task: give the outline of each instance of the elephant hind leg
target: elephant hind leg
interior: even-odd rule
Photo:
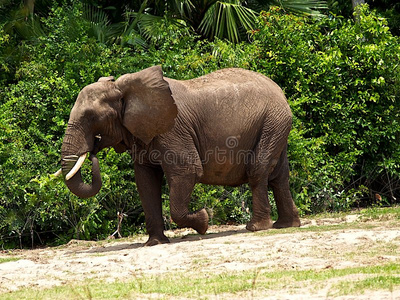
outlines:
[[[280,131],[266,123],[263,129],[258,143],[254,150],[252,157],[247,170],[249,180],[249,184],[252,190],[253,214],[251,220],[246,227],[248,230],[255,231],[268,229],[272,227],[272,222],[270,216],[271,209],[268,197],[268,187],[270,175],[273,173],[279,161],[281,153],[286,146],[287,142],[287,138],[290,130],[290,122],[285,122],[279,127]]]
[[[183,176],[172,176],[168,180],[170,188],[170,208],[171,216],[173,220],[180,228],[187,227],[193,228],[195,230],[200,234],[205,234],[208,228],[208,224],[209,218],[207,212],[204,208],[193,213],[189,212],[189,205],[193,189],[196,182],[196,174],[190,175],[191,174]]]
[[[268,197],[268,189],[267,180],[261,180],[263,181],[250,182],[250,186],[252,191],[253,214],[251,219],[246,226],[246,229],[250,231],[255,231],[264,230],[268,229],[272,227],[272,222],[270,216],[271,209]]]
[[[272,188],[277,207],[278,213],[278,219],[273,225],[274,228],[300,227],[300,221],[298,211],[293,201],[289,187],[289,167],[286,148],[281,155],[279,162],[274,171],[271,175],[269,184]]]

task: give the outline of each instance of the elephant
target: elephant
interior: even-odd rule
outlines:
[[[212,185],[237,186],[247,183],[252,190],[252,216],[245,229],[252,231],[300,226],[299,215],[289,189],[289,165],[287,155],[287,142],[292,122],[292,114],[286,98],[280,87],[268,77],[256,72],[238,68],[222,69],[192,80],[177,80],[164,77],[161,66],[154,66],[135,73],[121,75],[116,81],[113,77],[103,77],[81,90],[71,111],[61,150],[61,168],[65,183],[71,192],[82,198],[92,197],[97,194],[102,185],[99,164],[96,154],[102,149],[112,147],[119,153],[126,151],[131,152],[136,183],[145,216],[146,229],[149,237],[145,245],[149,246],[170,242],[164,234],[161,193],[164,175],[170,190],[170,211],[172,219],[179,227],[191,227],[200,234],[207,233],[209,217],[205,208],[191,213],[189,206],[192,191],[196,183]],[[88,154],[92,164],[92,183],[83,183],[80,169]],[[271,207],[268,198],[268,187],[272,187],[279,217],[274,224],[270,216]]]

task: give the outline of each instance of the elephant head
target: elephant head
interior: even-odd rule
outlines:
[[[61,150],[62,162],[62,172],[65,177],[65,181],[70,191],[82,198],[93,197],[101,189],[101,178],[98,160],[95,155],[102,149],[108,147],[114,147],[117,152],[122,152],[132,147],[134,136],[147,144],[156,136],[169,130],[173,127],[177,113],[177,108],[172,97],[169,85],[163,78],[161,66],[155,66],[136,73],[123,75],[115,81],[112,77],[100,78],[98,82],[89,85],[82,89],[71,112]],[[88,152],[92,163],[92,184],[87,184],[83,182],[80,169]]]

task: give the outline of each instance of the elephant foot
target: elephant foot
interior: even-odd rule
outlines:
[[[208,228],[209,217],[207,212],[206,209],[203,208],[195,213],[193,217],[193,223],[191,227],[192,228],[198,232],[199,234],[204,235],[206,232]]]
[[[255,221],[252,220],[246,224],[246,229],[250,231],[255,231],[266,230],[272,228],[272,222],[268,219],[269,220],[265,220]]]
[[[273,224],[273,228],[279,229],[281,228],[296,227],[300,227],[301,225],[300,219],[298,217],[290,220],[280,220],[278,217],[278,220]]]
[[[198,232],[200,234],[205,234],[208,228],[208,223],[209,219],[207,211],[204,208],[200,210],[193,213],[187,214],[182,216],[177,214],[176,212],[171,212],[172,214],[172,218],[179,228],[183,228],[188,227],[192,228]]]
[[[154,246],[160,244],[170,243],[169,239],[163,234],[162,235],[154,236],[150,236],[148,240],[144,245],[145,246]]]

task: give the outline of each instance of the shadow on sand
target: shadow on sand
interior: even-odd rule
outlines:
[[[249,232],[245,229],[238,229],[236,230],[231,230],[223,231],[215,233],[208,233],[204,235],[196,234],[189,234],[182,236],[175,237],[169,238],[171,244],[175,244],[185,242],[204,240],[212,239],[222,237],[229,236],[237,234]],[[116,245],[109,246],[103,247],[99,247],[93,248],[89,250],[79,251],[81,253],[101,253],[119,251],[139,248],[144,247],[144,243],[132,243],[126,242],[128,243],[123,243]],[[157,247],[157,245],[152,247]]]

